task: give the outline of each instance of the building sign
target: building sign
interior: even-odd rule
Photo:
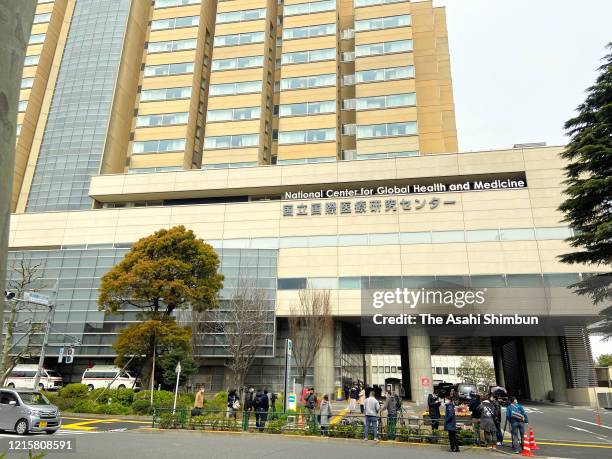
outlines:
[[[347,188],[339,190],[333,189],[323,189],[315,191],[306,191],[286,192],[282,195],[284,200],[307,200],[331,198],[342,198],[365,197],[377,195],[401,195],[435,193],[452,192],[481,191],[519,189],[526,188],[527,184],[526,179],[516,179],[504,178],[502,179],[479,180],[445,183],[447,182],[433,182],[425,184],[412,184],[388,186],[381,186],[374,188],[361,187],[357,188]]]
[[[414,199],[409,199],[405,197],[401,199],[395,198],[359,200],[357,201],[333,201],[291,204],[282,204],[282,217],[307,216],[336,215],[355,215],[388,213],[414,211],[424,211],[437,209],[441,206],[451,206],[456,204],[456,200],[450,199],[442,199],[433,195],[432,197],[421,197]]]
[[[423,388],[428,388],[430,385],[430,379],[426,377],[421,377],[421,384]]]

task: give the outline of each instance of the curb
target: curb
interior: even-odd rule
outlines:
[[[147,416],[131,415],[115,415],[92,413],[76,413],[64,411],[59,410],[61,411],[61,417],[74,417],[94,419],[105,419],[138,421],[142,421],[144,423],[152,424],[152,417]]]

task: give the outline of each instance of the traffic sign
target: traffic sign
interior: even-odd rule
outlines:
[[[430,379],[426,377],[422,377],[421,379],[421,383],[422,387],[429,387],[430,385]]]
[[[36,292],[25,292],[24,295],[24,301],[45,306],[50,306],[50,299],[48,295],[46,295]]]

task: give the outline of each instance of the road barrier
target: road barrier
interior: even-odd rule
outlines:
[[[199,416],[191,416],[189,409],[178,409],[174,412],[169,408],[154,408],[152,427],[164,429],[184,429],[193,430],[263,432],[273,434],[316,436],[363,439],[364,431],[364,416],[360,414],[348,413],[344,410],[332,413],[327,426],[321,427],[320,416],[314,413],[292,412],[287,413],[277,412],[269,412],[209,410],[203,409]],[[378,436],[381,440],[393,440],[403,442],[448,443],[448,436],[445,431],[431,428],[431,419],[419,417],[402,412],[398,414],[397,418],[379,417],[377,422]],[[471,419],[458,419],[458,437],[462,445],[474,445],[475,436]]]

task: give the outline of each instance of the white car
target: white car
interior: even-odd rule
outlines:
[[[33,387],[38,366],[34,364],[20,364],[15,366],[5,381],[5,386],[12,388],[22,388],[33,389]],[[63,385],[63,378],[58,372],[48,369],[43,369],[39,380],[38,389],[47,390],[59,390]]]
[[[122,371],[118,368],[113,366],[107,366],[97,365],[85,370],[82,377],[81,383],[87,385],[89,390],[100,388],[106,388],[110,385],[110,389],[116,389],[133,388],[139,391],[140,387],[140,379],[138,379],[132,375],[127,371]]]

